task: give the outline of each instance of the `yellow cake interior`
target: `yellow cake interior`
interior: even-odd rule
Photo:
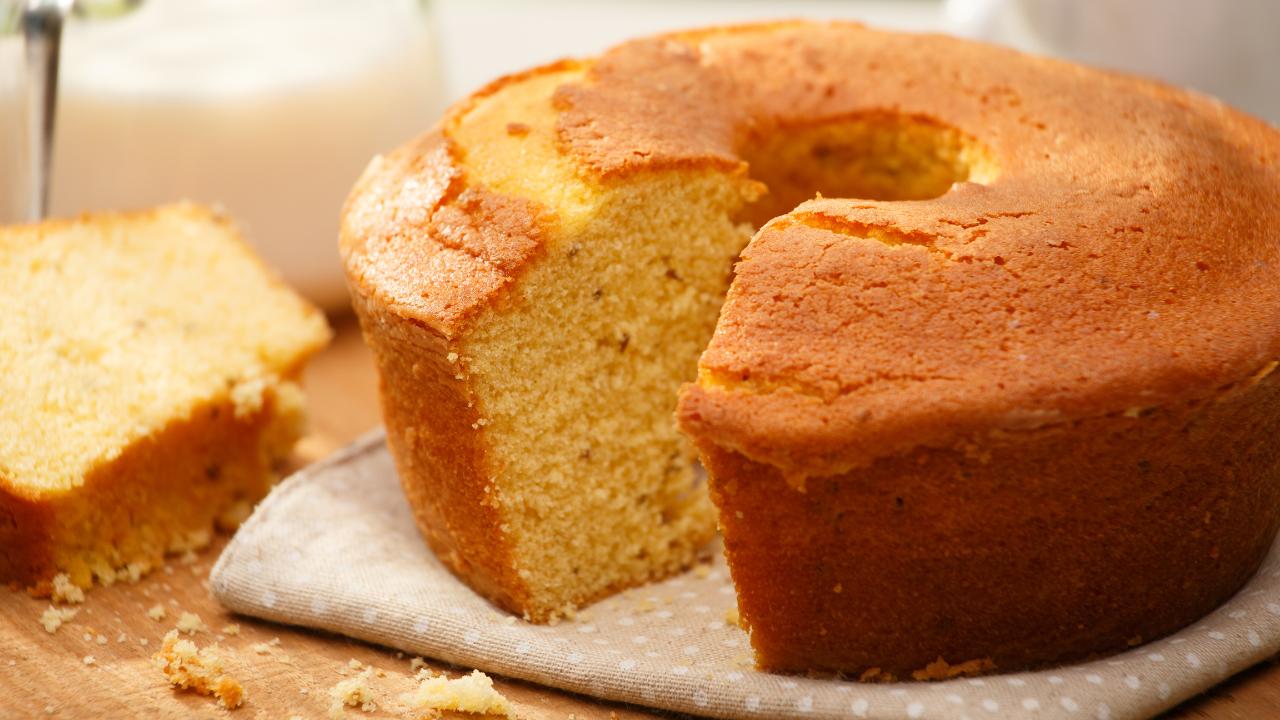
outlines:
[[[658,174],[623,183],[600,183],[579,172],[556,148],[550,95],[555,87],[580,75],[573,71],[542,76],[507,88],[475,105],[454,130],[470,180],[500,192],[527,198],[557,209],[541,256],[502,303],[480,317],[464,341],[462,358],[475,384],[487,438],[504,464],[493,478],[519,576],[529,588],[537,620],[615,590],[685,566],[714,531],[713,509],[694,475],[690,449],[673,424],[676,382],[695,377],[696,359],[710,337],[728,282],[732,260],[750,236],[751,228],[729,218],[756,190],[748,180],[710,172]],[[506,129],[513,120],[529,127],[514,134]]]

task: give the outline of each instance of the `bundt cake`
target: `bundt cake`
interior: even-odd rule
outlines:
[[[323,316],[279,281],[255,257],[226,219],[200,206],[179,204],[142,212],[93,215],[0,229],[0,406],[0,582],[64,594],[55,578],[71,589],[136,577],[160,564],[165,553],[192,549],[209,542],[214,525],[235,526],[270,486],[303,427],[303,397],[297,382],[305,360],[324,345],[330,334]]]
[[[353,296],[380,370],[390,444],[410,502],[432,547],[463,579],[501,605],[537,620],[687,564],[713,523],[670,412],[701,454],[758,666],[779,671],[832,671],[879,680],[1037,666],[1125,648],[1187,624],[1235,592],[1263,558],[1280,518],[1280,229],[1280,132],[1208,98],[1147,81],[944,37],[882,33],[851,24],[787,22],[676,33],[624,44],[593,60],[561,63],[498,81],[454,107],[434,130],[369,166],[344,210],[342,246]]]

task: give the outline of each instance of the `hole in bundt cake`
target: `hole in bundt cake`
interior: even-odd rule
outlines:
[[[864,114],[826,122],[778,125],[749,134],[739,147],[739,154],[748,164],[751,177],[767,185],[769,192],[747,208],[746,219],[757,227],[816,196],[878,200],[920,200],[942,196],[957,182],[986,182],[995,174],[989,151],[971,136],[927,117],[884,112]]]

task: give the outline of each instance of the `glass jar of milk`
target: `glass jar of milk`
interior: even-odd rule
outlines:
[[[84,211],[138,208],[183,199],[223,206],[269,263],[306,295],[330,309],[344,306],[346,298],[336,248],[338,216],[346,194],[370,158],[429,128],[442,108],[443,89],[433,28],[425,1],[408,0],[145,0],[139,4],[118,2],[126,11],[111,19],[70,19],[63,35],[50,202],[52,216],[74,215]],[[3,105],[23,103],[22,93],[0,83],[0,117],[20,117]],[[0,173],[0,195],[14,198],[19,177]],[[0,127],[10,138],[21,129]],[[9,36],[0,43],[21,43]]]

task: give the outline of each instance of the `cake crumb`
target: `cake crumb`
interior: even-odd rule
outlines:
[[[230,397],[234,407],[234,416],[238,419],[248,418],[264,408],[267,383],[261,376],[239,381],[231,390]]]
[[[149,644],[149,640],[148,639],[144,637],[139,639],[139,644],[144,647],[148,645]]]
[[[96,660],[93,655],[87,655],[83,657],[82,662],[87,666],[91,666],[95,664]]]
[[[78,613],[78,609],[74,608],[59,608],[51,605],[42,614],[39,622],[47,632],[51,634],[56,632],[62,625],[70,621]]]
[[[216,520],[217,525],[221,528],[227,530],[235,530],[252,514],[253,506],[249,501],[241,499],[236,501],[229,506]]]
[[[353,658],[348,661],[347,666],[351,669],[359,671],[364,667],[361,662]]]
[[[157,622],[161,621],[166,617],[167,611],[165,607],[161,604],[156,604],[150,608],[147,612],[148,617]]]
[[[340,681],[330,688],[329,694],[332,699],[332,703],[330,707],[330,717],[336,719],[345,717],[345,707],[358,707],[365,712],[372,712],[378,709],[369,682],[372,676],[372,668],[366,668],[364,672],[355,677]]]
[[[225,674],[219,647],[215,645],[200,649],[191,641],[180,637],[178,631],[172,630],[165,635],[162,646],[153,657],[154,662],[172,686],[181,689],[190,689],[200,694],[215,697],[221,707],[234,710],[243,703],[245,693],[242,685],[235,679]]]
[[[417,688],[400,696],[400,700],[415,718],[436,717],[441,710],[512,718],[513,707],[508,699],[494,689],[492,679],[479,670],[473,670],[471,674],[454,679],[450,679],[443,675],[421,677]]]
[[[892,673],[887,672],[878,667],[872,667],[864,671],[858,678],[858,682],[869,683],[893,683],[897,681],[896,676]]]
[[[251,647],[252,651],[260,655],[270,654],[273,647],[266,643],[256,643]]]
[[[736,604],[725,610],[724,619],[727,624],[741,627],[741,619],[738,606]]]
[[[411,672],[417,672],[418,670],[427,666],[427,664],[422,657],[413,657],[410,662],[410,666]]]
[[[67,573],[58,573],[52,580],[51,598],[55,603],[70,604],[79,604],[84,602],[85,598],[84,590],[71,581]]]
[[[123,632],[120,632],[116,639],[117,643],[123,643],[127,642],[127,634]]]
[[[135,584],[151,569],[150,563],[143,561],[133,561],[126,565],[124,572],[129,582]]]
[[[229,636],[234,636],[239,635],[241,628],[239,624],[233,624],[235,623],[226,625],[222,629],[222,633]]]
[[[923,668],[912,672],[912,678],[917,681],[942,680],[950,679],[961,676],[974,676],[995,669],[995,665],[991,658],[974,659],[952,665],[939,656],[935,661],[928,664]]]
[[[108,638],[104,635],[98,634],[95,639],[96,643],[99,645],[106,645],[108,642]]]
[[[193,634],[205,630],[205,626],[203,622],[197,614],[189,612],[183,612],[180,617],[176,625],[176,629],[180,632],[187,634]]]

